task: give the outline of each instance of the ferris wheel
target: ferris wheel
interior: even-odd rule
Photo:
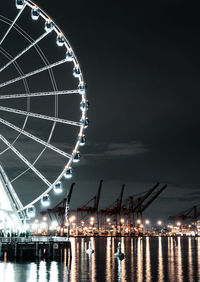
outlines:
[[[58,194],[62,192],[63,186],[63,178],[68,179],[72,177],[72,165],[80,160],[79,147],[84,145],[86,141],[84,132],[90,122],[87,117],[88,103],[86,96],[86,86],[78,60],[69,42],[61,30],[47,14],[30,0],[10,0],[1,2],[0,15],[0,128],[0,171],[2,179],[6,179],[5,186],[13,205],[20,216],[35,217],[35,204],[40,201],[43,206],[49,206],[51,190]],[[31,194],[31,199],[23,205],[18,196],[21,187],[26,195]]]

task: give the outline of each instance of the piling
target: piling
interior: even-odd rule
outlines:
[[[48,237],[44,236],[38,237],[34,236],[34,237],[25,238],[17,237],[4,238],[0,238],[0,257],[4,258],[5,256],[9,261],[14,259],[18,260],[36,260],[45,259],[49,261],[54,260],[63,260],[65,251],[67,255],[67,261],[71,259],[71,242],[64,237]]]

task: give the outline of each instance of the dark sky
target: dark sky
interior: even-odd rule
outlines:
[[[48,13],[61,28],[66,35],[73,47],[80,62],[83,73],[88,86],[88,98],[90,102],[89,118],[91,122],[87,132],[87,144],[82,151],[82,160],[75,170],[74,180],[77,184],[72,197],[72,207],[76,207],[80,204],[85,202],[96,193],[99,180],[104,179],[102,195],[100,202],[101,208],[111,203],[118,197],[122,183],[126,184],[125,197],[145,191],[159,181],[163,186],[166,182],[168,187],[146,212],[147,216],[157,219],[158,215],[164,219],[198,203],[200,198],[199,181],[200,140],[199,127],[200,119],[199,114],[200,98],[199,100],[200,48],[200,27],[198,10],[195,5],[182,0],[146,1],[95,1],[37,0],[36,3]]]

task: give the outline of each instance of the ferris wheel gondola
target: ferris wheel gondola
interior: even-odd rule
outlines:
[[[9,132],[14,132],[12,138],[6,134],[6,130],[1,131],[0,136],[0,140],[5,147],[0,153],[0,157],[3,167],[6,167],[7,161],[4,157],[8,152],[12,152],[20,162],[24,164],[25,168],[17,174],[10,178],[8,170],[8,176],[15,191],[15,183],[19,181],[23,182],[31,171],[38,180],[45,185],[45,189],[29,202],[24,205],[21,204],[16,192],[12,197],[14,202],[18,202],[17,213],[22,215],[25,214],[31,219],[36,213],[35,204],[40,201],[43,206],[50,206],[50,193],[52,188],[56,194],[62,193],[63,187],[62,180],[72,178],[72,164],[80,161],[81,155],[79,151],[79,147],[85,145],[86,139],[84,132],[89,125],[89,121],[87,117],[87,112],[89,105],[86,95],[86,87],[80,65],[74,52],[69,42],[64,34],[52,19],[39,7],[33,2],[29,0],[16,0],[15,3],[17,13],[13,19],[0,14],[0,23],[6,27],[4,34],[0,38],[0,53],[5,63],[0,66],[0,72],[3,79],[0,82],[0,112],[3,113],[0,117],[0,124],[9,130]],[[47,152],[53,152],[65,160],[62,167],[59,167],[60,172],[49,178],[48,173],[46,175],[39,165],[40,161]],[[59,115],[63,103],[58,100],[64,97],[77,97],[77,93],[80,100],[74,107],[75,113],[79,107],[80,115],[75,121]],[[57,141],[55,132],[60,126],[64,127],[73,127],[78,131],[73,143],[59,145],[59,141]],[[43,32],[35,40],[20,24],[20,17],[28,17],[32,19],[37,27],[43,24]],[[24,153],[23,148],[18,146],[21,137],[32,141],[43,148],[35,153],[33,160],[29,160],[28,155]],[[70,89],[63,89],[60,75],[55,76],[55,70],[60,67],[66,68],[71,75],[68,79],[73,87]],[[49,47],[52,43],[52,37],[57,47],[55,56],[60,58],[55,61],[46,55],[42,47],[43,41],[48,39],[50,43],[45,45]],[[42,109],[41,101],[47,105],[54,100],[53,114],[33,111],[37,98],[38,100],[38,108]],[[20,40],[16,43],[17,52],[14,52],[14,44],[10,50],[8,46],[11,42],[12,35],[22,37],[23,48],[19,51]],[[34,69],[30,69],[35,59],[27,55],[33,51],[37,53],[38,59],[44,64]],[[46,132],[47,128],[41,127],[40,122],[46,121],[51,123],[50,129],[46,139],[42,138],[43,130]],[[44,73],[48,74],[52,86],[44,89],[46,82],[43,83],[42,78]],[[29,130],[29,125],[34,119],[34,126],[38,122],[39,126]],[[31,79],[38,77],[38,84],[31,85]],[[17,122],[19,118],[23,118],[23,123]],[[41,83],[43,90],[37,89]],[[8,79],[6,79],[6,74],[10,71]],[[26,106],[21,107],[26,99]],[[67,78],[62,81],[66,85]],[[7,119],[6,113],[12,117]],[[9,94],[10,89],[15,89],[14,94],[12,90]],[[23,101],[23,103],[18,103],[18,101]],[[16,171],[18,170],[16,162]],[[26,60],[22,61],[25,56]],[[51,47],[55,50],[55,46]],[[28,64],[28,68],[24,63]],[[14,77],[11,76],[15,73]]]

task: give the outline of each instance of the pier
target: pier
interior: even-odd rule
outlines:
[[[42,259],[49,260],[64,260],[68,262],[71,258],[71,242],[64,237],[58,237],[36,236],[32,236],[27,238],[23,237],[12,237],[0,238],[0,258],[4,260],[15,260],[13,259],[30,260]]]

